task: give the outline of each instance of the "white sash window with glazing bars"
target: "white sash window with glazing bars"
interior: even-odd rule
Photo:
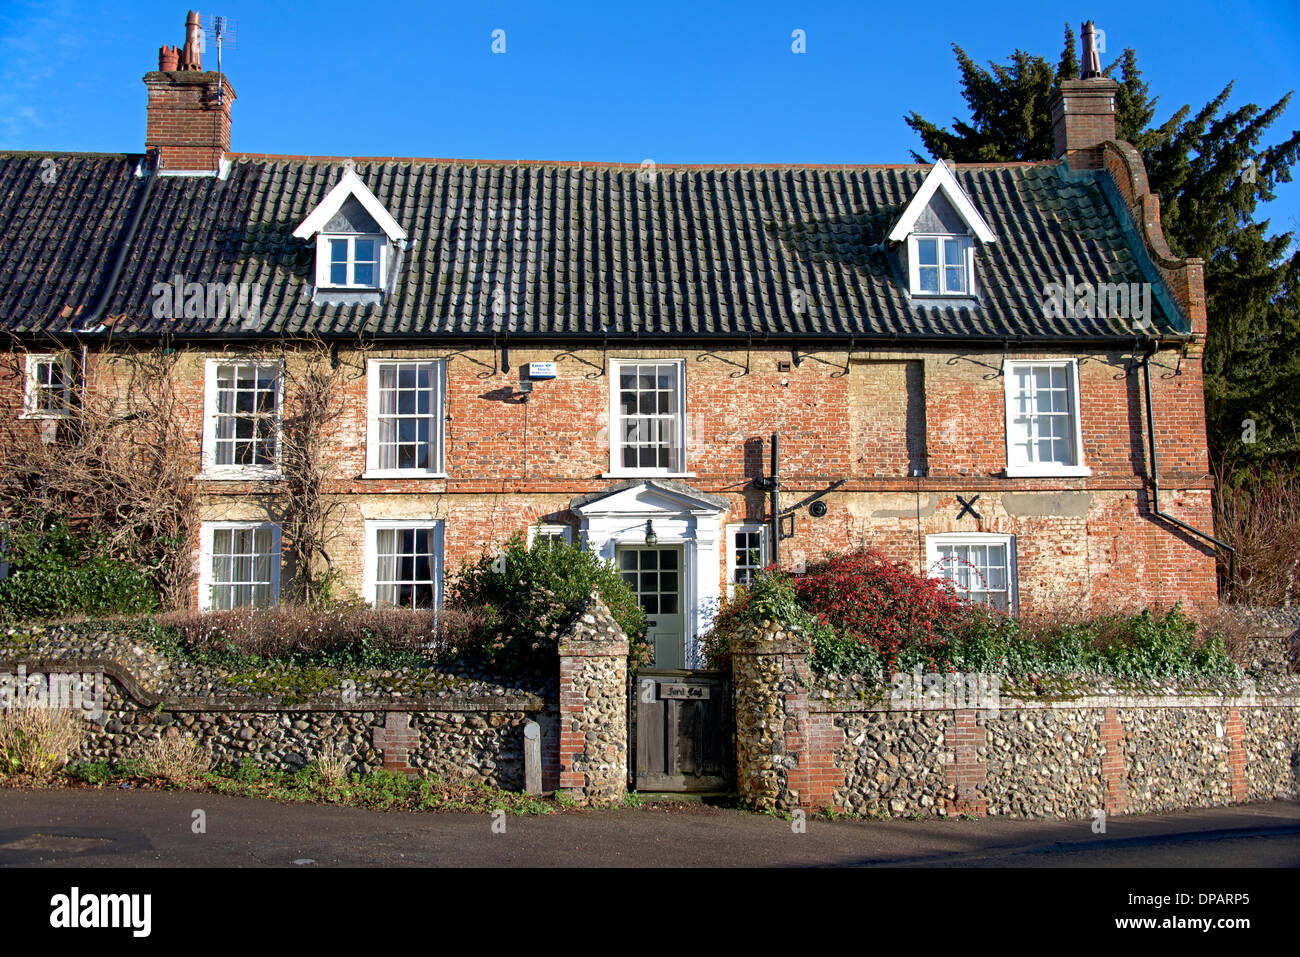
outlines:
[[[369,367],[369,404],[370,412],[367,472],[382,474],[437,475],[442,474],[442,425],[443,419],[444,365],[443,361],[371,360]]]
[[[274,472],[277,466],[283,380],[280,367],[275,364],[210,361],[208,369],[205,443],[207,468],[217,472]]]
[[[674,474],[684,472],[686,459],[684,366],[680,360],[659,361],[613,360],[613,398],[611,416],[614,425],[611,462],[613,472],[624,474]]]
[[[200,596],[202,608],[214,610],[271,606],[278,602],[280,555],[280,530],[272,523],[208,523],[203,527],[204,541]]]
[[[410,521],[367,521],[367,599],[373,606],[431,610],[440,607],[442,596],[442,522]]]
[[[1073,359],[1059,360],[1007,361],[1004,365],[1006,400],[1007,476],[1060,475],[1088,475],[1092,471],[1083,464],[1077,361]]]
[[[980,533],[927,536],[929,575],[934,578],[943,578],[953,582],[961,596],[971,601],[1006,612],[1014,611],[1015,604],[1015,557],[1013,536]]]

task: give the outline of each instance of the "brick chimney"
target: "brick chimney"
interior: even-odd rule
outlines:
[[[158,149],[164,171],[211,173],[220,170],[220,163],[230,144],[231,106],[236,94],[225,76],[216,72],[203,70],[198,11],[189,11],[186,22],[186,42],[182,48],[164,46],[159,49],[159,70],[145,74],[143,79],[148,91],[146,150]]]
[[[1066,158],[1072,168],[1100,168],[1102,164],[1100,146],[1103,142],[1116,139],[1115,98],[1119,83],[1101,74],[1094,24],[1090,21],[1083,24],[1082,37],[1081,79],[1063,79],[1049,102],[1052,120],[1056,158]]]

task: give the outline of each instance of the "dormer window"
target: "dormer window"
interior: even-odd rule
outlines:
[[[942,161],[932,167],[919,188],[907,203],[900,217],[888,234],[888,241],[899,244],[899,255],[905,258],[909,294],[916,297],[975,297],[978,293],[975,282],[974,259],[976,244],[995,243],[996,237],[958,182],[952,170]]]
[[[972,279],[973,245],[969,237],[945,235],[914,235],[910,237],[911,291],[916,295],[953,296],[970,296],[974,287]]]
[[[392,287],[388,276],[396,264],[400,264],[400,251],[406,247],[407,234],[369,189],[352,168],[347,168],[338,182],[293,233],[296,238],[316,240],[316,289],[328,293],[379,293]]]
[[[318,286],[328,288],[344,288],[375,289],[380,287],[383,274],[385,244],[383,235],[332,235],[323,233],[318,238],[317,262],[318,266]]]

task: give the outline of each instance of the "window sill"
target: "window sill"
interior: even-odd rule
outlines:
[[[672,479],[697,478],[697,473],[685,472],[669,472],[649,470],[633,470],[629,471],[613,471],[602,473],[600,478],[651,478]]]
[[[360,480],[383,479],[411,479],[415,480],[440,479],[448,479],[448,474],[444,472],[432,472],[417,470],[369,470],[359,476]]]
[[[195,476],[196,480],[207,481],[255,481],[279,480],[284,477],[281,472],[274,470],[251,470],[245,471],[223,470],[203,470]]]
[[[62,420],[74,418],[71,412],[24,412],[17,417],[21,420]]]
[[[1055,478],[1086,477],[1092,475],[1092,470],[1085,466],[1060,467],[1051,469],[1031,465],[1029,466],[1007,466],[1005,470],[1006,478]]]

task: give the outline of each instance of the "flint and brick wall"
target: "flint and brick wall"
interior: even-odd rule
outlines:
[[[354,772],[382,768],[411,775],[424,770],[451,779],[469,779],[516,791],[525,789],[524,728],[532,720],[541,727],[542,789],[563,791],[580,805],[617,804],[627,785],[627,639],[595,594],[559,639],[559,698],[494,686],[484,680],[448,679],[444,692],[424,693],[345,689],[342,684],[291,702],[291,695],[247,693],[220,676],[169,661],[151,649],[107,632],[81,633],[60,628],[0,634],[0,675],[10,675],[6,707],[13,704],[13,684],[20,678],[72,673],[101,675],[103,710],[85,725],[88,735],[73,760],[108,761],[139,757],[149,742],[176,731],[190,736],[219,763],[238,763],[247,758],[262,766],[290,770],[306,767],[331,743],[351,758]],[[385,673],[385,681],[402,682],[403,673]],[[412,671],[415,681],[430,676]]]
[[[628,775],[628,641],[598,596],[594,592],[559,645],[560,665],[559,692],[559,788],[580,803],[596,805],[619,804],[626,790]]]
[[[996,816],[1085,819],[1096,813],[1149,813],[1243,802],[1300,798],[1300,680],[1283,679],[1265,695],[1247,687],[1238,696],[1161,686],[1150,691],[1084,688],[1071,698],[1038,700],[1002,695],[995,708],[938,707],[921,709],[885,698],[863,698],[849,684],[809,679],[802,637],[795,631],[770,626],[733,646],[736,709],[738,794],[758,809],[829,808],[871,816]]]

